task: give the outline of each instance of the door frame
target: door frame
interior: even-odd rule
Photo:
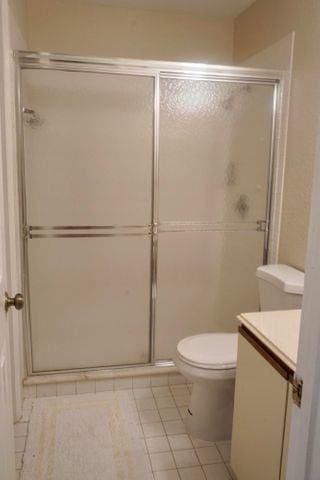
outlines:
[[[284,162],[285,138],[287,107],[285,100],[290,78],[287,73],[281,71],[174,62],[144,61],[140,60],[85,57],[34,52],[17,51],[13,54],[16,62],[16,96],[18,132],[17,147],[20,182],[21,230],[26,224],[26,206],[24,173],[21,86],[21,73],[23,69],[39,69],[94,73],[119,74],[150,76],[154,78],[154,132],[152,213],[151,238],[152,238],[151,257],[150,322],[150,355],[149,362],[138,366],[164,366],[173,365],[171,361],[155,362],[155,334],[157,287],[157,265],[158,233],[171,229],[195,229],[200,227],[192,222],[174,225],[170,222],[158,223],[159,158],[159,144],[160,78],[207,80],[240,83],[242,82],[274,86],[272,131],[270,151],[266,222],[257,222],[250,228],[265,232],[264,262],[276,262],[278,254]],[[27,238],[31,236],[58,235],[54,227],[48,227],[47,231],[33,232],[28,229],[24,229],[23,263],[25,272],[24,279],[26,298],[25,320],[27,369],[28,375],[38,375],[44,372],[33,372],[32,358],[28,273]],[[129,367],[137,365],[124,365],[112,367],[105,366],[81,369],[81,371]],[[206,229],[216,229],[215,224],[206,224]],[[63,372],[74,372],[79,370],[63,370]],[[49,374],[60,373],[56,371],[45,372]]]
[[[296,376],[303,380],[303,387],[301,408],[293,404],[292,409],[291,430],[289,443],[287,473],[286,480],[318,480],[320,473],[320,368],[320,298],[319,294],[320,276],[320,257],[319,253],[320,235],[320,121],[318,127],[318,146],[316,154],[313,187],[312,202],[310,218],[304,293],[302,309]]]

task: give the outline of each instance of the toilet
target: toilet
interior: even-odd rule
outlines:
[[[175,363],[181,374],[194,384],[189,407],[187,411],[186,425],[189,433],[196,438],[211,441],[222,441],[231,439],[234,395],[237,355],[237,333],[205,333],[182,339],[177,346]],[[256,274],[258,281],[260,304],[261,310],[285,310],[301,308],[304,283],[304,273],[289,266],[288,265],[266,265],[258,268]]]

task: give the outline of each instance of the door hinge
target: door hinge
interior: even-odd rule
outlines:
[[[302,378],[298,377],[294,377],[292,381],[293,390],[292,391],[292,396],[294,404],[297,405],[300,409],[302,401],[303,386],[303,382]]]

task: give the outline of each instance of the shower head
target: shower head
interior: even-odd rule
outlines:
[[[32,109],[24,107],[22,111],[24,115],[24,123],[32,128],[36,128],[44,123],[44,120]]]

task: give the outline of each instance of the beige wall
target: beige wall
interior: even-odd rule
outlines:
[[[284,70],[291,72],[292,68],[294,45],[294,33],[290,33],[280,40],[272,44],[266,48],[253,55],[241,62],[241,66],[256,68]]]
[[[284,203],[280,244],[280,261],[304,269],[308,229],[313,169],[316,145],[316,134],[319,127],[318,119],[320,112],[320,57],[319,53],[320,37],[320,0],[257,0],[253,5],[236,19],[234,37],[234,54],[235,62],[239,63],[280,39],[292,31],[296,31],[291,93],[291,97],[285,179]]]
[[[8,0],[9,11],[10,33],[11,47],[14,49],[26,49],[27,47],[26,41],[27,37],[26,0]]]
[[[33,50],[96,56],[124,57],[163,60],[192,61],[206,61],[214,63],[230,63],[232,58],[233,42],[233,25],[232,20],[217,20],[212,17],[202,15],[170,13],[140,10],[133,10],[108,7],[90,0],[27,0],[28,14],[28,34],[29,48]]]

